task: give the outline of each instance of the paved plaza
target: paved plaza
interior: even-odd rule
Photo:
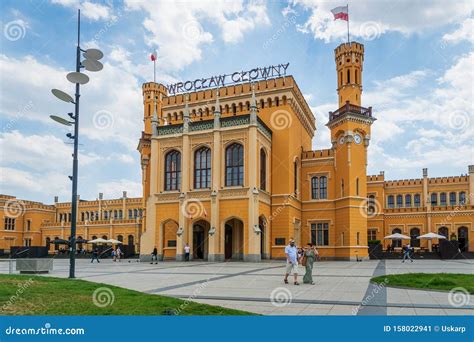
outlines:
[[[110,260],[102,260],[100,264],[91,264],[89,260],[79,258],[76,271],[77,277],[84,280],[114,285],[153,294],[159,294],[268,315],[474,315],[474,303],[473,296],[466,296],[460,308],[453,305],[453,299],[448,292],[393,288],[371,284],[369,281],[371,277],[380,275],[417,272],[430,273],[474,273],[474,260],[417,260],[413,263],[402,264],[399,260],[366,261],[360,262],[326,261],[317,262],[313,272],[316,285],[287,285],[283,284],[284,262],[278,260],[258,263],[233,262],[219,263],[192,261],[187,263],[171,261],[161,262],[152,265],[148,263],[124,260],[115,263]],[[57,258],[54,262],[54,270],[49,276],[67,277],[69,260]],[[8,262],[0,262],[0,273],[8,273]],[[302,266],[299,273],[302,277],[304,270]],[[458,306],[459,297],[454,304]]]

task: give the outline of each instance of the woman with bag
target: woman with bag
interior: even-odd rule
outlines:
[[[305,248],[303,261],[302,262],[305,267],[306,271],[303,279],[303,283],[308,284],[312,284],[312,285],[316,284],[314,283],[312,278],[313,264],[318,255],[318,252],[314,246],[310,243],[307,243],[308,247],[306,248]]]

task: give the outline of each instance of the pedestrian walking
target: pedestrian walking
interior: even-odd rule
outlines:
[[[154,260],[156,265],[157,263],[157,253],[158,255],[157,249],[155,246],[154,248],[151,255],[151,260],[150,264],[154,264],[153,263]]]
[[[184,248],[185,256],[185,261],[189,261],[190,259],[190,248],[188,244],[186,244]]]
[[[304,255],[302,264],[305,266],[305,274],[303,278],[303,283],[307,284],[311,284],[314,285],[315,283],[312,278],[313,264],[315,260],[318,256],[319,254],[316,248],[310,243],[308,243],[307,246],[304,251]]]
[[[98,263],[100,263],[99,256],[99,252],[97,248],[96,248],[93,250],[91,262],[92,264],[94,260],[97,260]]]
[[[412,248],[410,245],[406,245],[403,247],[403,251],[404,251],[402,263],[404,263],[407,259],[413,262],[413,260],[411,256]]]
[[[285,247],[286,263],[286,272],[284,280],[284,284],[288,284],[288,278],[289,274],[293,274],[294,276],[294,285],[300,285],[298,282],[298,259],[297,253],[298,253],[297,249],[295,245],[295,241],[292,239],[289,244]]]

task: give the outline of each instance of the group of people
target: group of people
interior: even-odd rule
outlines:
[[[309,284],[313,285],[316,283],[313,281],[312,274],[314,261],[319,258],[319,254],[316,248],[313,244],[309,243],[304,247],[297,248],[295,241],[291,239],[289,245],[285,247],[286,263],[286,271],[284,281],[285,284],[288,284],[288,278],[291,273],[294,277],[294,285],[301,285],[298,281],[298,267],[300,264],[305,267],[305,274],[303,278],[303,284]]]
[[[154,248],[151,255],[151,260],[150,264],[153,264],[154,261],[156,265],[158,262],[158,252],[156,247],[154,247]],[[184,249],[184,259],[185,261],[189,261],[190,259],[190,246],[186,243],[183,249]]]
[[[123,255],[123,253],[118,245],[116,248],[112,248],[111,255],[114,262],[116,262],[118,259],[119,263]],[[99,264],[100,262],[100,258],[104,252],[101,253],[97,247],[93,249],[92,254],[91,263],[92,263],[96,260]]]

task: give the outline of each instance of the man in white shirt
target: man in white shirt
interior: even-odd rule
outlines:
[[[290,244],[285,247],[285,252],[287,263],[286,268],[286,272],[284,280],[285,284],[288,284],[288,277],[291,272],[294,276],[294,285],[299,285],[298,280],[297,282],[298,272],[298,265],[297,252],[297,248],[293,239],[290,239]]]
[[[185,256],[185,261],[189,261],[190,259],[190,248],[188,244],[186,244],[184,248]]]

